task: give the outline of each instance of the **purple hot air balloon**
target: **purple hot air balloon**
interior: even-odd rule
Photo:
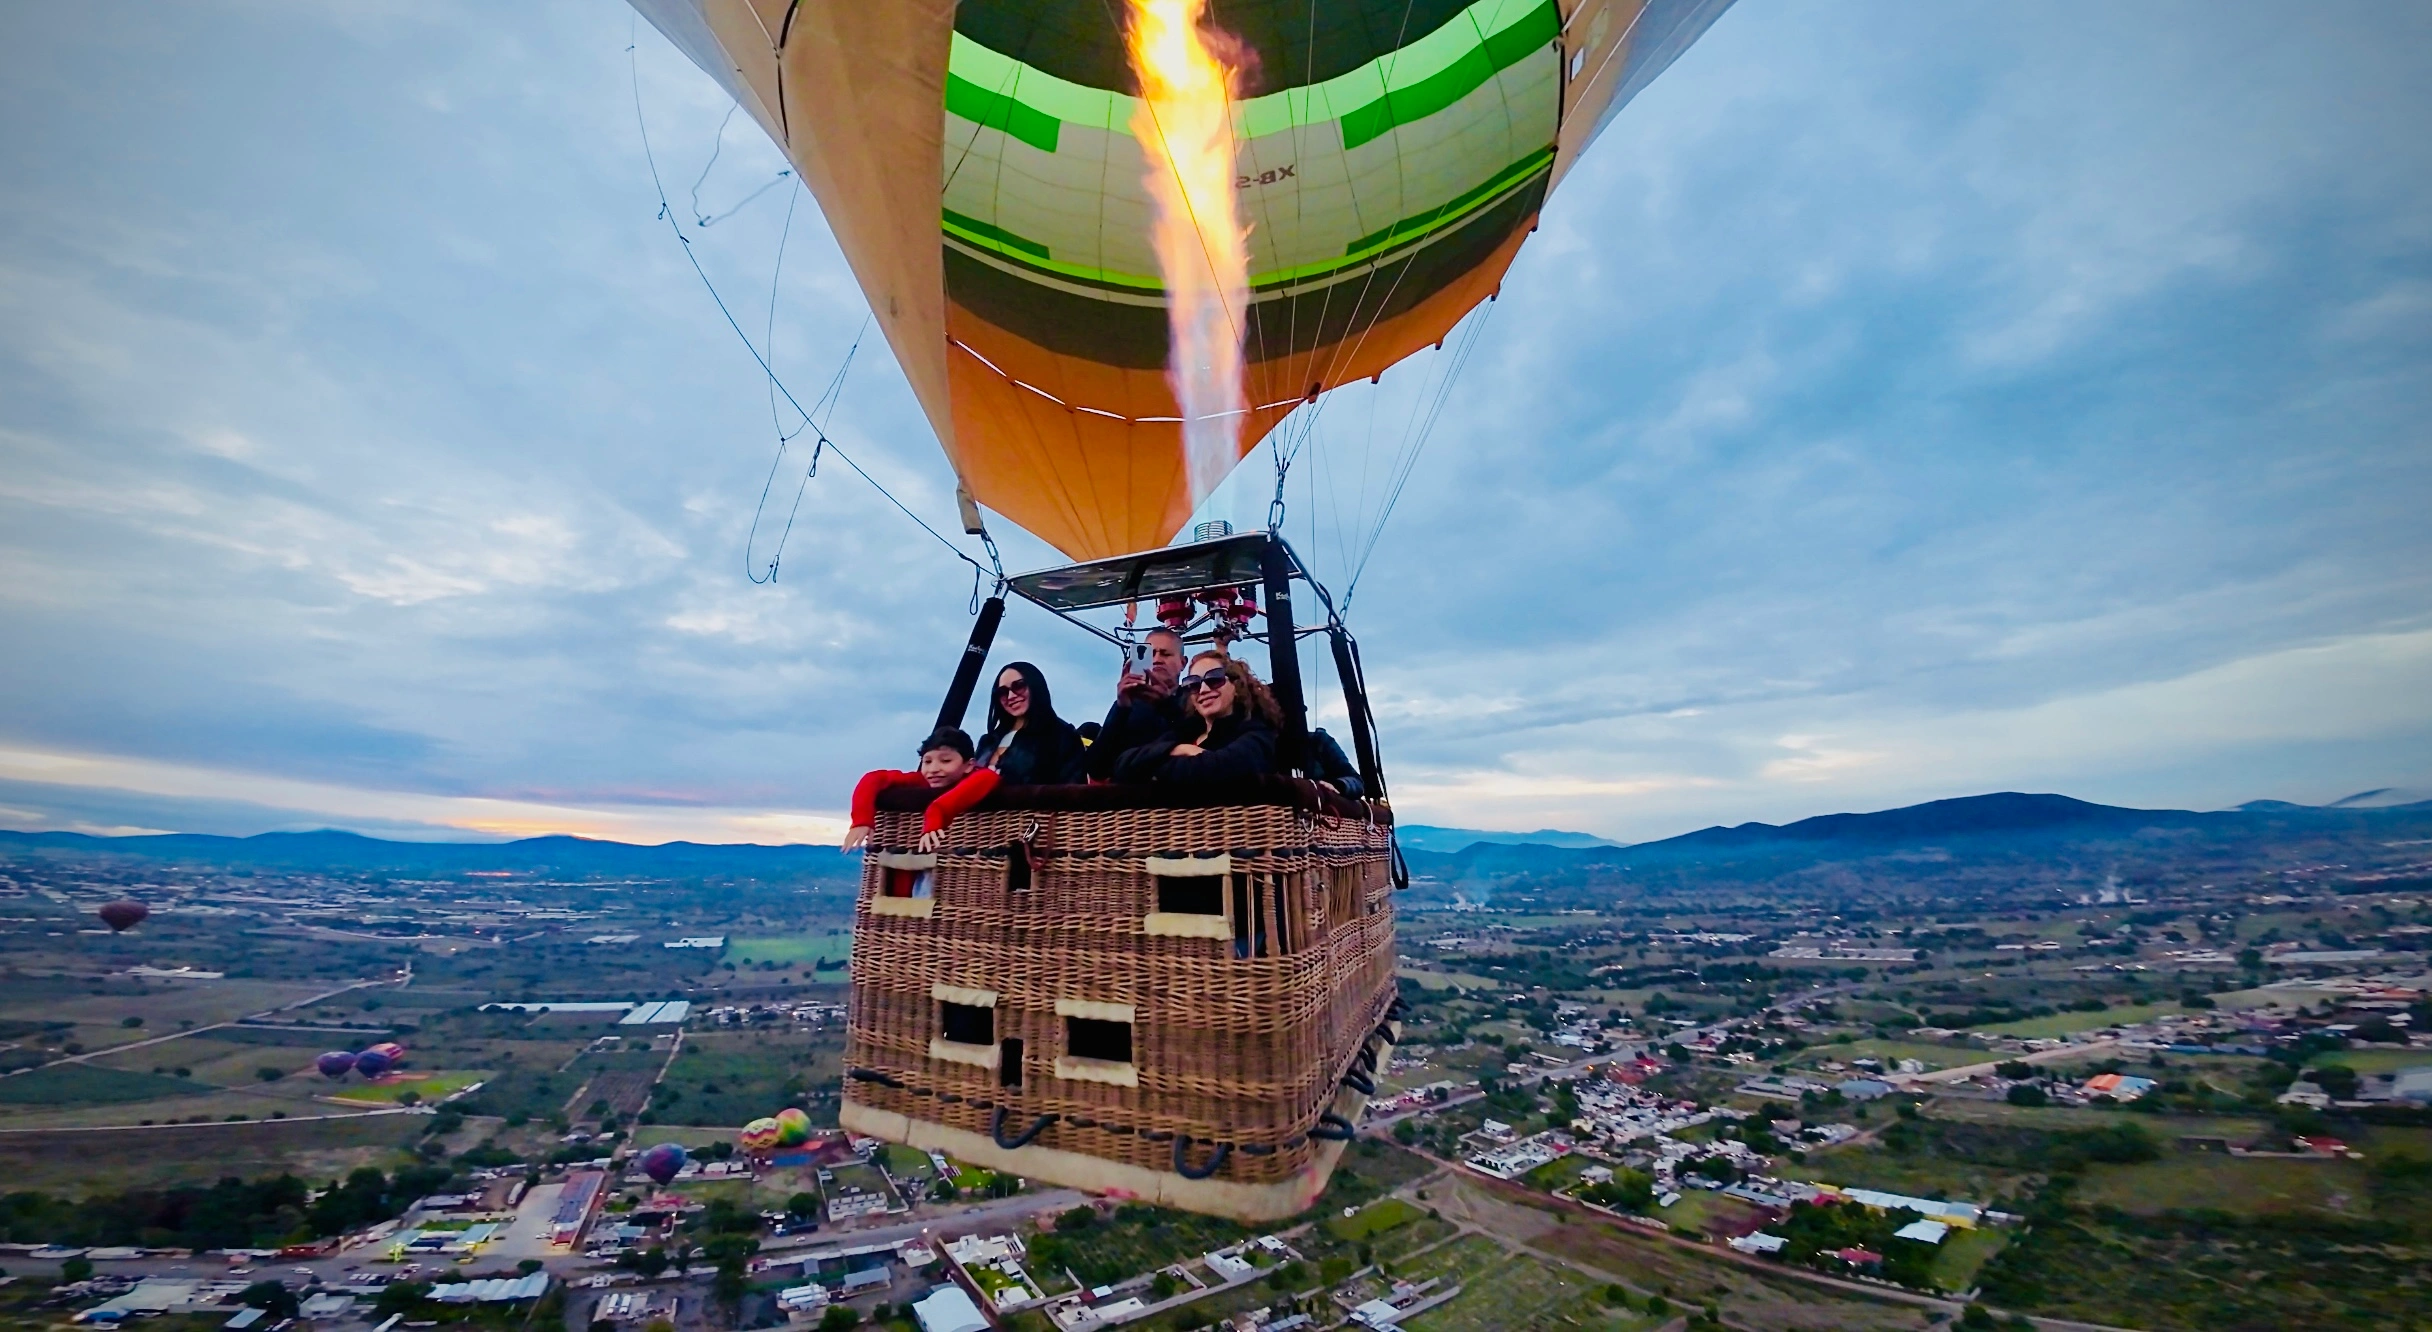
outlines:
[[[688,1154],[682,1146],[673,1142],[663,1142],[642,1153],[640,1164],[642,1171],[657,1184],[665,1186],[681,1171],[688,1160]]]
[[[394,1062],[382,1047],[374,1046],[354,1055],[353,1069],[367,1078],[376,1078],[389,1071]]]
[[[147,905],[132,899],[120,899],[111,902],[98,909],[97,916],[114,932],[122,932],[142,922],[150,913]]]
[[[315,1067],[322,1076],[334,1080],[341,1079],[357,1066],[357,1058],[353,1052],[340,1050],[323,1053],[315,1060]]]

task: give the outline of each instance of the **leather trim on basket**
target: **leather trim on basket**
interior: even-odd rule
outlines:
[[[1213,877],[1229,875],[1233,869],[1231,854],[1221,852],[1212,856],[1149,856],[1144,858],[1145,871],[1154,877]]]
[[[1133,1004],[1062,998],[1055,1002],[1055,1013],[1060,1017],[1127,1023],[1136,1022],[1136,1010]]]
[[[973,807],[977,811],[1020,810],[1108,811],[1256,806],[1282,806],[1385,826],[1393,824],[1392,811],[1386,804],[1345,798],[1310,781],[1269,775],[1240,782],[1058,785],[1002,785]],[[877,809],[902,812],[923,811],[941,792],[924,786],[888,788],[877,793]]]
[[[982,1046],[949,1041],[940,1037],[931,1039],[927,1053],[933,1059],[974,1066],[993,1071],[1000,1067],[999,1046],[993,1044]]]
[[[998,993],[991,990],[955,986],[938,983],[931,986],[931,998],[938,1001],[974,1007],[995,1007],[999,999]]]
[[[1226,916],[1195,913],[1165,912],[1149,912],[1143,918],[1143,934],[1154,936],[1231,940],[1234,936],[1230,919]]]
[[[926,919],[933,915],[936,900],[934,896],[909,898],[877,896],[865,900],[865,904],[872,915],[912,917]]]
[[[1097,1082],[1126,1087],[1138,1087],[1139,1077],[1136,1065],[1062,1054],[1055,1059],[1053,1069],[1055,1076],[1065,1079]]]

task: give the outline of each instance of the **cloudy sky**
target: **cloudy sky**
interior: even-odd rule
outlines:
[[[1598,142],[1553,202],[1482,329],[1359,585],[1355,606],[1405,818],[1475,828],[1575,827],[1622,839],[2008,788],[2198,809],[2432,782],[2432,9],[2382,4],[1801,5],[1743,0]],[[410,836],[568,831],[643,840],[832,840],[852,776],[908,757],[961,643],[971,572],[832,463],[809,484],[775,584],[747,581],[747,536],[775,447],[765,384],[663,225],[636,126],[635,89],[670,192],[714,281],[751,329],[798,392],[830,381],[866,311],[808,197],[792,214],[772,148],[648,27],[616,3],[246,3],[9,5],[0,31],[0,827],[237,832],[332,825]],[[1292,490],[1291,534],[1339,589],[1447,356],[1425,356],[1328,404]],[[952,481],[900,374],[875,336],[854,360],[831,433],[913,508],[949,527]],[[1101,706],[1112,661],[1069,629],[1017,608],[1000,646],[1045,665],[1072,715]],[[1210,511],[1251,518],[1271,477],[1257,460]],[[1013,536],[1009,565],[1053,558]]]

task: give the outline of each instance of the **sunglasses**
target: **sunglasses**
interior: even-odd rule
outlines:
[[[1220,667],[1195,675],[1182,675],[1177,682],[1178,689],[1185,692],[1192,691],[1202,687],[1213,688],[1230,683],[1227,673]]]
[[[1007,698],[1015,696],[1026,696],[1029,692],[1029,686],[1025,683],[1017,683],[996,687],[996,695],[1001,698]]]

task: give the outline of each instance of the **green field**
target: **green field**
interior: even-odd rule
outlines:
[[[1324,1228],[1338,1239],[1348,1242],[1357,1242],[1422,1218],[1424,1214],[1417,1206],[1398,1198],[1386,1198],[1376,1202],[1348,1217],[1337,1214],[1324,1220]]]
[[[2107,1206],[2142,1215],[2170,1211],[2214,1211],[2245,1216],[2295,1211],[2361,1217],[2370,1210],[2369,1181],[2363,1164],[2348,1161],[2239,1157],[2210,1153],[2174,1153],[2138,1166],[2090,1166],[2074,1199],[2089,1206]]]
[[[1617,1314],[1586,1322],[1582,1316],[1595,1317],[1604,1307],[1594,1299],[1599,1288],[1583,1275],[1524,1254],[1508,1253],[1462,1280],[1460,1293],[1448,1303],[1425,1312],[1403,1324],[1413,1332],[1500,1332],[1504,1329],[1573,1325],[1634,1328],[1644,1321]]]
[[[100,1067],[89,1064],[56,1064],[22,1074],[0,1078],[0,1104],[50,1107],[122,1104],[203,1094],[219,1090],[215,1086],[172,1076]]]
[[[251,1179],[287,1171],[315,1181],[339,1178],[365,1164],[393,1170],[400,1150],[429,1123],[419,1116],[379,1115],[276,1123],[221,1124],[120,1130],[0,1133],[0,1170],[11,1188],[77,1196],[186,1183],[208,1184],[228,1174]]]
[[[770,963],[786,966],[813,966],[824,961],[832,966],[849,958],[852,937],[846,931],[730,940],[722,959],[740,966]]]
[[[423,1073],[412,1073],[375,1083],[347,1083],[331,1094],[335,1099],[368,1104],[393,1104],[401,1102],[407,1093],[414,1093],[421,1102],[434,1102],[473,1083],[485,1081],[491,1074],[481,1071],[435,1071]]]
[[[2314,1063],[2343,1065],[2361,1074],[2383,1074],[2405,1069],[2432,1065],[2432,1051],[2385,1047],[2353,1049],[2325,1053],[2317,1056]]]
[[[840,1039],[834,1034],[720,1033],[689,1035],[682,1054],[669,1067],[652,1102],[653,1117],[664,1122],[736,1127],[795,1105],[807,1110],[817,1127],[833,1124],[842,1077]]]
[[[2142,1021],[2161,1015],[2183,1011],[2177,1003],[2154,1003],[2107,1009],[2099,1012],[2063,1012],[2044,1017],[1986,1026],[1974,1029],[1978,1034],[2026,1039],[2053,1039],[2079,1032]]]
[[[1930,1271],[1935,1285],[1944,1291],[1963,1292],[1973,1288],[1980,1270],[2008,1241],[2001,1231],[1989,1228],[1968,1230],[1953,1230],[1944,1241]]]

